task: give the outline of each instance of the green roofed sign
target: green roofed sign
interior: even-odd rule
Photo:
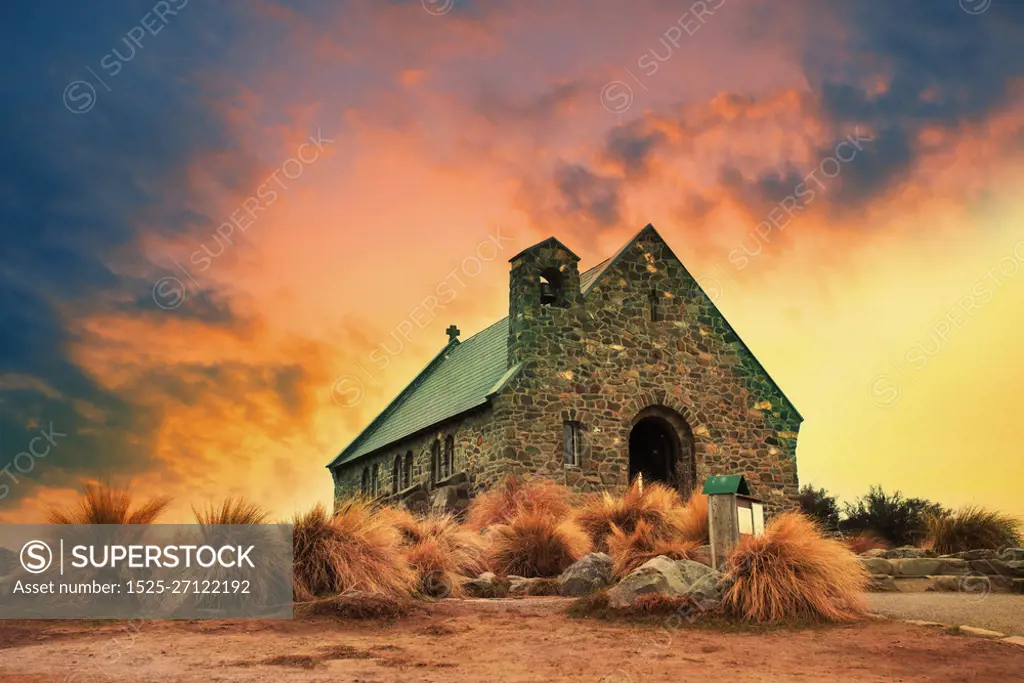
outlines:
[[[748,496],[751,495],[749,488],[743,475],[715,475],[707,478],[704,485],[702,493],[707,495],[722,494],[736,494]]]

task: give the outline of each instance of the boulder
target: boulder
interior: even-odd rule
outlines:
[[[951,559],[951,558],[967,560],[987,560],[998,559],[997,551],[986,549],[977,549],[940,556],[944,559]]]
[[[934,558],[938,555],[932,550],[928,550],[910,546],[903,546],[896,548],[888,549],[883,552],[882,557],[886,559],[905,559],[928,558]]]
[[[971,570],[990,575],[998,575],[1016,578],[1024,578],[1024,562],[1020,561],[1005,561],[997,559],[991,560],[973,560],[969,562]]]
[[[898,592],[898,589],[892,576],[887,574],[880,574],[869,577],[867,589],[872,592]]]
[[[559,578],[560,588],[560,594],[566,596],[582,596],[599,591],[611,584],[613,575],[611,557],[604,553],[599,552],[586,555],[565,570]]]
[[[967,560],[957,559],[925,558],[906,558],[890,560],[893,575],[899,577],[919,577],[939,575],[963,575],[969,571]]]
[[[608,591],[609,605],[614,608],[621,608],[633,604],[640,595],[657,594],[669,596],[681,596],[690,595],[699,600],[717,600],[720,596],[719,583],[722,577],[720,573],[701,563],[688,560],[673,560],[664,556],[658,556],[636,569],[628,575],[617,585]]]
[[[861,565],[865,567],[870,574],[877,575],[889,575],[893,574],[893,566],[889,561],[879,557],[861,557],[857,558]]]
[[[515,576],[509,576],[508,593],[511,596],[551,596],[559,594],[560,586],[558,579],[552,578],[527,578]]]
[[[476,579],[471,579],[463,583],[462,587],[465,592],[472,597],[485,598],[489,598],[504,597],[509,592],[509,581],[500,579],[496,575],[491,572],[486,572],[481,574]]]
[[[873,548],[860,553],[860,557],[873,558],[884,558],[887,549],[883,548]]]

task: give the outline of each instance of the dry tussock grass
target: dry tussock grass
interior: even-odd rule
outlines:
[[[228,497],[218,505],[211,503],[208,507],[201,509],[191,507],[198,523],[204,525],[252,525],[265,523],[270,516],[268,511],[260,505],[248,501],[243,497]]]
[[[927,542],[938,554],[947,554],[980,549],[998,549],[1008,546],[1019,547],[1022,541],[1020,521],[1013,516],[984,508],[979,506],[967,505],[948,515],[930,515],[927,519]]]
[[[615,495],[605,492],[586,498],[577,515],[578,522],[592,537],[595,547],[608,551],[607,542],[614,527],[630,535],[640,522],[646,522],[658,536],[673,537],[678,536],[682,523],[683,505],[675,491],[658,483],[647,484],[641,489],[635,482],[623,495]]]
[[[616,576],[623,577],[652,558],[662,555],[675,559],[690,559],[691,553],[699,546],[697,542],[683,539],[677,536],[671,537],[664,537],[657,534],[653,525],[641,519],[636,526],[632,533],[628,533],[613,525],[611,533],[607,540],[608,549],[613,561],[613,569]]]
[[[523,513],[543,513],[559,520],[567,518],[572,512],[572,494],[566,487],[546,479],[539,478],[527,480],[514,476],[505,477],[501,485],[477,495],[472,501],[467,511],[466,526],[479,530],[493,525],[510,523],[514,517]]]
[[[511,519],[509,523],[491,527],[488,532],[489,544],[488,563],[492,572],[500,576],[516,575],[526,577],[551,577],[556,576],[589,552],[592,546],[589,535],[571,518],[559,520],[541,510],[523,511]]]
[[[170,496],[158,496],[136,504],[133,493],[127,488],[116,488],[105,482],[90,482],[85,484],[82,496],[74,506],[64,510],[52,507],[47,510],[46,517],[48,522],[54,524],[153,524],[164,513],[171,501]]]
[[[727,581],[732,582],[723,602],[733,615],[757,623],[812,620],[852,620],[863,614],[865,609],[863,594],[868,576],[853,553],[840,541],[825,538],[811,520],[797,513],[783,513],[771,522],[762,537],[744,537],[729,559]]]
[[[891,546],[887,541],[879,536],[869,531],[864,531],[842,538],[842,541],[851,552],[858,555],[873,549],[887,549]]]
[[[401,536],[401,542],[409,564],[417,573],[420,591],[432,597],[463,596],[461,585],[466,577],[475,577],[486,570],[486,552],[484,539],[472,530],[460,526],[453,516],[448,514],[438,515],[417,516],[403,508],[388,510],[386,514]]]
[[[294,537],[293,573],[295,600],[302,601],[335,595],[349,591],[359,591],[384,597],[403,598],[415,586],[416,577],[400,547],[399,533],[386,514],[376,514],[370,501],[356,498],[341,503],[336,516],[329,515],[323,505],[318,505],[294,519]]]

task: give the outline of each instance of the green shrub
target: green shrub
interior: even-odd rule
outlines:
[[[815,520],[821,528],[827,531],[835,531],[839,529],[840,517],[840,508],[835,496],[829,495],[824,488],[816,489],[812,486],[806,485],[800,490],[798,498],[801,512],[805,515]]]
[[[895,546],[914,545],[920,544],[926,536],[929,516],[942,517],[949,513],[940,505],[921,498],[904,498],[899,490],[889,496],[881,487],[872,486],[866,495],[854,502],[845,506],[845,518],[840,523],[840,529],[846,533],[871,532]]]

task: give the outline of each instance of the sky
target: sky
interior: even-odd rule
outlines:
[[[467,337],[507,314],[508,257],[554,234],[592,267],[650,222],[655,226],[805,417],[797,452],[800,479],[849,500],[876,484],[953,507],[973,503],[1024,516],[1020,339],[1024,331],[1024,4],[997,0],[728,0],[623,2],[207,0],[61,2],[34,0],[0,6],[0,469],[0,522],[40,522],[47,506],[65,504],[91,479],[130,485],[139,496],[173,495],[166,521],[191,521],[191,508],[237,494],[261,503],[282,519],[332,496],[327,464],[443,347],[451,323]],[[422,304],[441,288],[455,293],[427,316]]]

